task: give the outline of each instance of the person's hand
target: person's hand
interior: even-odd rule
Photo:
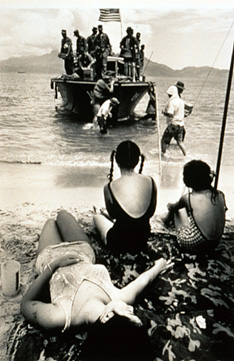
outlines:
[[[157,268],[157,272],[160,272],[161,274],[168,270],[168,269],[173,268],[171,267],[175,264],[170,260],[171,259],[167,260],[163,258],[161,258],[157,260],[156,259],[154,267]]]
[[[154,268],[156,273],[159,274],[159,273],[162,274],[164,273],[173,267],[174,263],[169,259],[170,260],[163,259],[165,258],[161,258],[157,260],[156,260],[154,265],[153,268]]]
[[[60,257],[54,261],[50,264],[51,269],[54,271],[58,268],[60,267],[64,267],[77,263],[81,260],[78,256],[77,258],[77,254],[69,253],[68,253],[65,255]]]
[[[142,326],[142,323],[138,316],[135,315],[133,306],[129,305],[126,303],[122,301],[111,301],[106,305],[105,310],[101,316],[100,315],[100,319],[101,323],[105,323],[112,318],[116,314],[127,318],[133,323],[138,326]]]
[[[162,268],[161,274],[163,274],[169,270],[174,266],[174,261],[173,263],[170,259],[168,260],[167,260],[165,264],[163,270]]]

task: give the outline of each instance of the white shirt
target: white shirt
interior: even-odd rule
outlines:
[[[172,115],[172,119],[171,117],[167,117],[167,125],[171,123],[172,124],[177,125],[184,126],[184,102],[179,96],[175,94],[176,95],[172,95],[169,99],[165,109],[165,112],[170,114]]]
[[[107,119],[108,116],[112,116],[111,112],[112,108],[112,104],[110,99],[109,99],[105,101],[101,106],[97,114],[98,117],[102,117],[103,115],[104,119]]]

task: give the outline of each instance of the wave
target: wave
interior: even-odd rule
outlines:
[[[103,162],[90,160],[83,161],[73,160],[67,161],[60,159],[56,159],[58,160],[50,160],[42,162],[43,161],[37,161],[17,160],[0,160],[0,164],[23,164],[36,165],[59,166],[82,167],[95,167],[100,168],[104,167],[108,167],[111,165],[107,162]]]
[[[26,161],[18,160],[20,161],[14,160],[0,160],[0,163],[11,164],[42,164],[42,162],[36,161]]]

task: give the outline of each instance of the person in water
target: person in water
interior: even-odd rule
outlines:
[[[215,189],[212,185],[212,183],[214,176],[208,164],[200,160],[193,160],[185,164],[183,172],[183,179],[186,186],[192,190],[181,197],[177,203],[169,203],[167,206],[169,212],[164,220],[167,225],[170,221],[174,219],[175,227],[177,231],[177,240],[179,245],[184,252],[195,253],[209,252],[215,249],[221,239],[224,230],[225,222],[225,213],[227,209],[224,194],[220,191]]]
[[[143,249],[147,246],[147,241],[150,234],[150,219],[153,215],[156,209],[157,193],[156,185],[152,177],[141,175],[145,157],[141,153],[137,144],[129,140],[120,143],[115,151],[111,152],[111,167],[109,177],[109,182],[104,188],[104,193],[106,208],[108,212],[108,218],[103,214],[98,214],[94,216],[94,222],[96,227],[100,233],[102,241],[113,251],[120,252],[127,252],[136,253]],[[115,159],[120,170],[121,176],[112,182]],[[139,175],[135,172],[135,168],[139,162],[141,159],[139,171]]]
[[[56,221],[50,218],[44,225],[39,241],[36,264],[37,277],[24,295],[21,304],[21,311],[26,319],[32,324],[38,326],[46,331],[55,332],[64,332],[70,329],[73,333],[83,331],[90,325],[91,339],[95,340],[95,333],[100,346],[100,335],[109,334],[109,339],[102,339],[102,345],[106,342],[111,342],[112,331],[116,336],[116,330],[120,333],[140,328],[144,334],[141,320],[134,312],[133,305],[138,295],[164,270],[170,265],[170,261],[161,258],[155,262],[153,266],[144,272],[122,289],[115,287],[105,266],[100,264],[95,264],[95,255],[89,239],[74,217],[68,211],[63,210],[58,213]],[[118,345],[119,348],[124,347],[124,352],[128,348],[127,343],[132,341],[127,339],[124,345]],[[103,353],[107,348],[111,353],[111,347],[109,343],[99,351]],[[93,358],[97,360],[112,359],[111,354],[105,358]],[[44,297],[49,288],[49,300],[45,300]],[[116,339],[112,339],[112,349],[114,350]]]
[[[107,132],[107,125],[108,121],[112,116],[112,112],[113,108],[119,105],[120,103],[117,98],[113,97],[112,98],[105,101],[101,106],[97,114],[97,121],[100,129],[100,133],[102,134],[106,134]]]
[[[154,122],[156,119],[156,97],[154,85],[152,82],[149,82],[148,92],[149,98],[146,110],[146,115],[142,118],[145,119],[152,119]]]
[[[176,86],[170,86],[167,91],[169,99],[167,103],[165,108],[162,113],[166,116],[167,127],[164,132],[162,138],[161,143],[161,147],[163,156],[166,152],[166,151],[169,146],[173,137],[175,139],[182,152],[185,157],[186,153],[186,149],[183,142],[184,136],[184,103],[182,99],[178,96],[178,90]]]
[[[117,79],[113,78],[107,73],[104,77],[103,79],[99,79],[96,83],[93,90],[93,97],[91,102],[93,109],[93,123],[95,126],[97,119],[97,115],[99,110],[101,106],[106,100],[111,98],[114,91],[114,84],[116,80]]]

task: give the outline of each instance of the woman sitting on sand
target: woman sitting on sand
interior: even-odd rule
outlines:
[[[112,283],[108,272],[105,266],[100,264],[95,264],[95,255],[88,238],[73,216],[65,211],[60,211],[56,221],[50,219],[46,223],[40,236],[36,266],[38,276],[23,297],[21,304],[21,311],[28,321],[49,331],[64,331],[72,328],[76,331],[83,326],[94,325],[95,334],[92,340],[97,340],[100,353],[104,353],[108,350],[107,359],[112,361],[111,352],[117,355],[122,346],[127,353],[130,344],[137,341],[126,336],[127,330],[137,334],[141,333],[141,338],[144,333],[141,321],[134,313],[133,305],[137,296],[143,291],[145,287],[155,279],[169,264],[162,258],[155,262],[155,265],[126,286],[121,289],[116,288]],[[124,333],[126,340],[121,341],[124,345],[116,345],[116,339],[111,339],[117,332],[119,340]],[[46,302],[42,300],[49,284],[50,300]],[[94,359],[98,361],[97,350],[89,347],[86,352],[94,352]],[[101,349],[99,345],[104,343],[108,343]],[[136,345],[128,352],[132,353]],[[106,359],[101,355],[100,360]],[[106,338],[99,336],[109,337],[108,342]],[[147,349],[143,348],[144,355]],[[141,359],[145,360],[143,354]],[[122,360],[121,355],[118,360]]]
[[[149,220],[154,214],[156,207],[157,189],[153,178],[141,174],[144,162],[144,157],[141,153],[139,148],[134,142],[127,140],[119,144],[116,151],[113,151],[111,155],[111,166],[109,178],[110,182],[104,187],[104,194],[106,207],[110,217],[106,218],[105,214],[98,214],[94,216],[94,223],[100,233],[102,241],[113,251],[124,252],[138,252],[146,247],[148,238],[150,233],[150,225]],[[121,177],[113,181],[114,157],[121,172]],[[141,159],[139,175],[134,170],[140,160]]]
[[[177,203],[169,203],[167,207],[169,211],[164,221],[167,225],[174,217],[174,222],[177,232],[177,241],[184,252],[195,253],[208,252],[214,250],[220,241],[224,230],[225,222],[225,213],[227,209],[226,207],[224,194],[220,191],[216,190],[211,184],[214,176],[208,164],[200,160],[193,160],[185,164],[183,172],[183,179],[186,186],[192,190],[181,197]]]

